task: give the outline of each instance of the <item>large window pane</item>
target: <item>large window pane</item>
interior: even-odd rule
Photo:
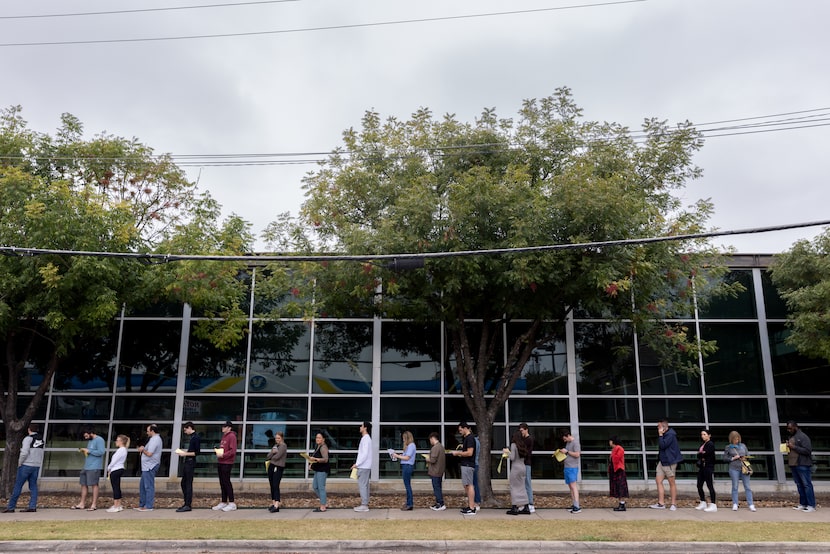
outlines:
[[[247,416],[248,420],[287,422],[307,421],[307,398],[303,397],[258,397],[249,397],[248,402],[248,409]]]
[[[278,322],[258,322],[254,324],[251,342],[251,363],[248,384],[248,392],[263,393],[307,393],[309,386],[310,329],[306,323]]]
[[[440,326],[436,324],[427,324],[383,322],[381,329],[381,393],[407,394],[440,393],[440,383],[441,369],[440,365],[441,353]]]
[[[636,399],[613,398],[585,398],[578,400],[579,420],[587,422],[596,421],[623,422],[639,422],[639,406]]]
[[[428,438],[430,433],[435,432],[440,433],[440,425],[436,423],[433,425],[418,425],[416,426],[404,424],[392,425],[385,425],[381,426],[379,435],[378,444],[381,457],[389,459],[387,450],[391,448],[400,452],[403,448],[402,433],[409,430],[413,435],[416,447],[419,451],[418,457],[420,458],[420,452],[427,453],[431,447]]]
[[[118,371],[117,390],[123,392],[142,393],[175,392],[181,337],[181,321],[125,321],[121,346],[120,366]]]
[[[708,305],[701,306],[700,317],[707,319],[752,319],[756,318],[754,291],[751,271],[741,270],[734,270],[725,275],[723,280],[727,283],[740,283],[746,289],[735,297],[727,297],[713,298]]]
[[[569,420],[569,403],[568,399],[543,399],[514,397],[509,399],[510,419],[512,423],[517,424],[521,422],[565,422]]]
[[[248,449],[262,449],[266,451],[273,445],[273,441],[272,437],[278,432],[283,432],[284,436],[284,441],[289,449],[304,449],[309,442],[306,425],[292,425],[281,422],[272,422],[268,423],[249,423],[246,428],[245,447]]]
[[[670,397],[666,398],[649,398],[643,399],[643,418],[648,428],[650,422],[654,422],[654,426],[663,417],[668,417],[670,421],[683,422],[704,422],[702,398],[677,398]]]
[[[790,345],[786,342],[789,332],[783,323],[768,325],[773,374],[776,395],[825,395],[830,394],[830,366],[826,360],[809,358],[800,354]]]
[[[627,324],[595,323],[576,323],[574,327],[576,354],[577,388],[579,394],[599,394],[620,395],[637,394],[636,385],[633,333],[631,326]]]
[[[64,359],[55,375],[53,386],[53,391],[70,391],[79,393],[96,392],[111,392],[113,387],[118,333],[118,327],[114,322],[110,327],[109,333],[105,337],[91,340],[80,340]]]
[[[58,419],[99,420],[109,420],[110,416],[111,396],[90,396],[68,395],[53,395],[51,406],[51,418]]]
[[[667,395],[671,394],[688,395],[701,394],[700,380],[698,376],[677,368],[667,367],[663,364],[658,355],[650,348],[641,344],[639,348],[639,362],[642,395]]]
[[[222,397],[206,396],[192,397],[185,397],[184,401],[185,407],[183,417],[187,419],[219,422],[230,421],[241,421],[243,416],[243,400],[242,396],[226,396]]]
[[[777,290],[772,283],[769,273],[766,271],[762,271],[761,276],[762,287],[766,314],[767,319],[786,319],[788,315],[786,304],[780,296]]]
[[[201,322],[196,321],[190,338],[187,368],[186,391],[204,393],[229,393],[234,392],[241,393],[245,391],[246,381],[246,370],[247,342],[243,340],[227,350],[220,349],[208,340],[198,338],[195,333],[196,328]]]
[[[531,356],[524,368],[521,375],[514,388],[514,393],[522,393],[530,395],[564,395],[568,394],[566,344],[564,338],[560,337],[533,349]],[[508,333],[508,350],[515,341],[526,330],[527,324],[514,324],[507,325]]]
[[[753,454],[763,451],[777,450],[779,445],[773,445],[770,426],[762,427],[748,426],[737,423],[733,425],[723,425],[711,426],[712,435],[712,439],[717,449],[716,453],[719,458],[728,443],[729,432],[736,431],[740,433],[742,441]]]
[[[777,404],[780,421],[785,422],[789,420],[795,420],[801,425],[808,423],[830,423],[830,410],[827,409],[827,398],[794,398],[786,397],[777,399]]]
[[[336,393],[359,394],[368,394],[372,392],[372,350],[373,332],[371,323],[317,323],[314,339],[313,392],[332,394]]]
[[[360,424],[346,425],[316,425],[312,424],[307,451],[312,452],[316,447],[314,440],[317,433],[322,433],[327,442],[330,450],[353,450],[355,457],[361,436],[359,430]]]
[[[610,437],[615,436],[619,439],[622,447],[627,451],[631,451],[642,450],[642,442],[640,434],[640,427],[614,426],[580,426],[579,431],[581,449],[585,451],[608,451],[609,455],[611,449],[609,442]]]
[[[345,398],[312,398],[312,421],[348,421],[359,422],[371,420],[371,399],[365,398],[343,397]]]
[[[719,423],[732,422],[769,423],[769,414],[768,403],[766,399],[732,397],[730,398],[710,398],[707,400],[709,421]]]
[[[136,420],[143,421],[170,420],[174,419],[175,405],[176,396],[151,396],[147,395],[131,396],[117,395],[115,403],[115,413],[114,418],[118,420]],[[196,405],[192,405],[190,410],[186,401],[183,418],[198,419],[200,415]]]
[[[716,340],[718,349],[704,360],[704,378],[708,394],[764,394],[763,368],[761,359],[758,329],[757,324],[702,324],[701,329],[702,337],[706,340]]]
[[[439,421],[441,416],[440,407],[440,398],[381,398],[381,420],[385,422],[428,421]]]
[[[445,407],[445,414],[444,418],[445,422],[457,425],[460,421],[466,421],[472,425],[474,423],[474,419],[463,398],[455,397],[450,397],[445,399],[444,403]],[[505,413],[504,406],[500,406],[496,414],[495,422],[505,422]],[[486,401],[491,402],[490,397]]]

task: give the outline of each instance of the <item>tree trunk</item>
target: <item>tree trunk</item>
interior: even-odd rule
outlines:
[[[20,420],[6,421],[4,419],[6,434],[6,446],[3,457],[2,472],[2,476],[0,479],[0,490],[3,500],[8,499],[11,494],[16,476],[18,465],[18,460],[23,438],[27,435],[28,423],[24,426]]]
[[[473,414],[476,424],[476,429],[481,447],[481,452],[479,456],[479,488],[481,496],[482,506],[494,508],[498,507],[493,492],[491,480],[491,466],[492,434],[493,424],[492,420],[488,420],[486,413],[482,414]]]

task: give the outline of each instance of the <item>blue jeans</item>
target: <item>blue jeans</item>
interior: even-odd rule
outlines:
[[[790,466],[791,472],[799,494],[799,504],[805,506],[816,507],[816,501],[812,481],[811,466],[803,466]]]
[[[478,506],[481,502],[481,498],[479,486],[479,466],[475,465],[473,481],[474,487],[474,503]]]
[[[414,505],[413,493],[411,483],[412,477],[414,470],[414,464],[402,464],[401,467],[403,480],[406,492],[406,506],[411,507]]]
[[[312,486],[315,493],[318,496],[321,506],[327,506],[327,500],[326,489],[327,473],[324,471],[314,471]]]
[[[531,465],[526,465],[525,487],[528,499],[528,505],[533,505],[534,504],[533,500],[533,496],[531,482]]]
[[[38,494],[37,480],[40,467],[35,467],[23,465],[18,467],[14,488],[8,504],[8,509],[15,509],[24,484],[28,482],[28,486],[30,491],[30,498],[28,507],[36,510]]]
[[[437,505],[444,505],[443,493],[442,488],[442,477],[431,477],[432,485],[435,498]]]
[[[159,468],[159,465],[157,465],[151,469],[146,471],[142,471],[140,479],[140,494],[139,507],[143,507],[151,509],[154,507],[155,487],[155,478]]]
[[[731,495],[733,504],[738,504],[738,486],[739,480],[743,483],[747,504],[751,506],[754,504],[753,499],[753,494],[750,487],[750,475],[742,473],[741,469],[735,469],[729,468],[729,473],[732,483]]]

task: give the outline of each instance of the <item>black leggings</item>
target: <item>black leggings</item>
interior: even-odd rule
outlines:
[[[697,488],[700,500],[705,502],[705,498],[704,493],[703,486],[704,482],[708,488],[712,505],[716,503],[716,495],[713,483],[713,479],[714,467],[704,467],[699,469],[697,480]]]
[[[233,466],[232,464],[218,464],[218,473],[221,492],[221,502],[234,502],[234,493],[231,481],[231,474]]]
[[[119,500],[122,498],[121,483],[121,478],[125,470],[122,468],[110,472],[110,479],[113,496],[113,500]]]
[[[280,484],[284,471],[285,467],[276,466],[273,464],[269,464],[268,475],[271,493],[271,499],[274,501],[280,501]]]

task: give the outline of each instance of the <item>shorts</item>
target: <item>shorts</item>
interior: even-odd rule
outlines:
[[[461,466],[461,477],[463,486],[475,486],[474,479],[475,468],[472,466]]]
[[[101,475],[101,470],[81,470],[80,475],[80,485],[85,486],[95,486],[99,484],[99,480]]]
[[[579,468],[575,467],[565,467],[564,470],[564,474],[565,484],[568,485],[572,483],[577,482],[578,476]]]
[[[677,464],[672,464],[665,466],[660,462],[658,462],[656,473],[656,480],[661,481],[664,479],[670,479],[675,478],[676,472]]]

